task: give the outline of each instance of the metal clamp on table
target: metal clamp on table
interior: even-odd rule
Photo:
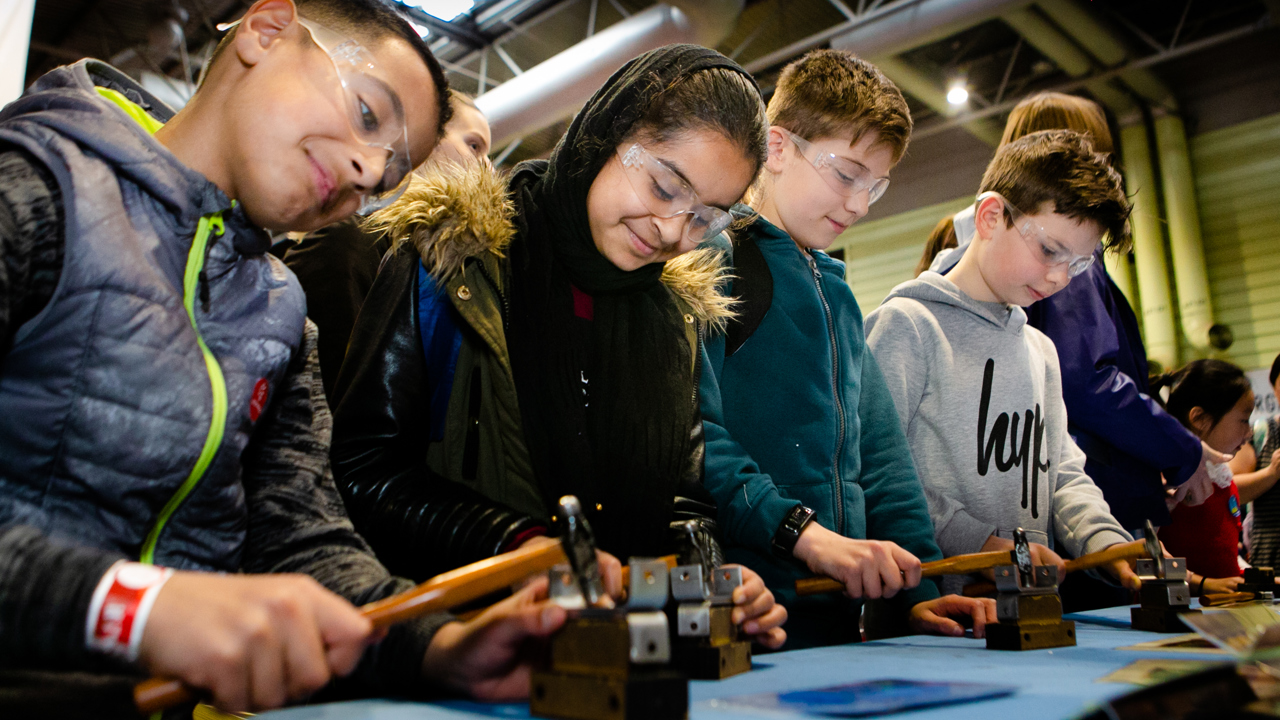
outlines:
[[[1020,527],[1014,534],[1016,565],[996,567],[994,573],[997,590],[997,623],[986,625],[987,649],[1012,650],[1026,650],[1076,645],[1074,622],[1062,620],[1062,605],[1057,589],[1058,582],[1057,568],[1053,566],[1033,566],[1025,533]]]
[[[1131,609],[1131,625],[1133,629],[1164,633],[1185,632],[1186,627],[1177,616],[1198,611],[1190,609],[1190,593],[1187,581],[1187,570],[1185,558],[1164,558],[1153,523],[1147,519],[1144,534],[1148,557],[1137,560],[1135,569],[1143,584],[1139,592],[1140,606]]]
[[[569,618],[551,640],[550,668],[532,674],[530,709],[532,715],[575,720],[682,720],[688,716],[688,681],[685,675],[671,668],[670,626],[665,611],[671,589],[665,561],[634,560],[629,564],[630,593],[628,605],[614,609],[595,606],[604,597],[595,556],[594,538],[574,498],[568,496],[560,501],[567,528],[566,534],[582,552],[569,552],[570,566],[551,570],[551,597],[571,610]]]
[[[740,638],[738,630],[732,619],[732,594],[743,582],[741,568],[728,566],[712,567],[710,549],[702,546],[692,523],[684,523],[690,536],[694,563],[676,566],[672,575],[672,594],[676,602],[676,634],[673,663],[694,679],[718,680],[749,671],[751,667],[751,642]]]

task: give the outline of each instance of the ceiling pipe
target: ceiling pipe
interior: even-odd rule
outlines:
[[[490,121],[494,147],[500,147],[518,138],[571,117],[614,72],[632,58],[649,50],[673,43],[695,43],[710,47],[717,45],[733,27],[742,10],[744,0],[681,0],[656,5],[601,31],[476,98],[476,105]]]
[[[1072,78],[1080,78],[1090,75],[1095,69],[1094,59],[1031,7],[1025,7],[1012,10],[1002,15],[1002,19],[1024,38],[1030,44]],[[1094,80],[1084,84],[1090,93],[1118,116],[1128,115],[1138,108],[1125,92],[1112,85],[1109,80]]]
[[[831,48],[850,51],[871,61],[905,93],[915,98],[943,116],[955,116],[959,109],[946,100],[946,88],[941,88],[933,78],[894,56],[952,35],[1013,10],[1026,6],[1030,0],[924,0],[905,10],[872,23],[864,24],[831,39]],[[964,123],[965,129],[988,145],[997,146],[1003,129],[995,120],[977,119]]]
[[[1117,67],[1129,60],[1131,54],[1125,44],[1087,10],[1070,0],[1037,0],[1037,4],[1048,17],[1101,63],[1105,67]],[[1177,104],[1172,91],[1147,68],[1131,68],[1120,73],[1120,79],[1149,102],[1176,111]]]
[[[950,116],[957,115],[960,110],[946,99],[947,90],[939,87],[934,79],[899,58],[887,56],[869,60],[876,66],[905,93],[917,99],[941,115]],[[992,147],[998,146],[1004,129],[993,119],[981,118],[964,124],[965,128],[976,137]]]
[[[1174,49],[1144,57],[1130,62],[1123,66],[1103,71],[1089,77],[1073,80],[1045,89],[1045,91],[1070,92],[1083,88],[1092,81],[1118,77],[1122,73],[1132,69],[1146,68],[1196,53],[1202,50],[1246,37],[1268,26],[1260,24],[1232,29],[1194,42],[1179,45]],[[961,114],[955,118],[936,123],[913,131],[912,139],[932,136],[974,119],[997,116],[1012,109],[1021,99],[1014,98],[982,109]]]
[[[1029,4],[1029,0],[922,0],[911,7],[870,24],[865,24],[831,39],[831,48],[851,51],[865,58],[896,55],[950,36],[998,16],[1005,12]]]

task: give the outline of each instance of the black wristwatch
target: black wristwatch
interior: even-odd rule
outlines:
[[[791,558],[795,547],[802,532],[815,517],[815,511],[801,504],[791,509],[780,524],[772,539],[772,548],[774,553],[780,557]]]

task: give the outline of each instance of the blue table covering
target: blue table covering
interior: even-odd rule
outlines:
[[[718,720],[722,718],[788,718],[817,717],[800,713],[756,712],[719,704],[720,699],[742,695],[812,689],[875,679],[903,679],[984,683],[1017,686],[1013,696],[909,712],[909,720],[966,719],[984,720],[1042,718],[1074,718],[1085,714],[1100,701],[1133,691],[1134,685],[1095,681],[1141,658],[1227,660],[1225,654],[1139,651],[1118,649],[1170,636],[1133,630],[1128,627],[1128,606],[1066,616],[1077,623],[1077,647],[1018,652],[986,650],[984,639],[914,636],[843,646],[756,655],[754,671],[721,681],[694,681],[690,683],[691,720]],[[465,718],[530,718],[527,704],[502,705],[455,701],[426,703],[373,700],[293,708],[261,715],[268,720],[455,720]]]

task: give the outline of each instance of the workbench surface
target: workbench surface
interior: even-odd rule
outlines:
[[[694,681],[690,683],[690,720],[717,720],[723,718],[818,718],[800,713],[754,712],[737,707],[717,707],[719,699],[733,696],[817,688],[875,679],[901,679],[976,682],[1016,686],[1018,691],[1008,697],[915,711],[900,716],[910,720],[977,719],[1075,718],[1086,713],[1096,702],[1135,690],[1134,685],[1095,681],[1139,658],[1169,658],[1225,661],[1228,656],[1203,652],[1154,652],[1117,649],[1170,636],[1133,630],[1128,627],[1128,606],[1066,616],[1076,622],[1078,646],[1074,647],[1018,652],[985,650],[985,640],[914,636],[851,645],[756,655],[754,671],[718,682]],[[454,720],[464,718],[529,718],[528,705],[495,705],[456,701],[425,704],[378,700],[299,707],[258,716],[271,720]]]

